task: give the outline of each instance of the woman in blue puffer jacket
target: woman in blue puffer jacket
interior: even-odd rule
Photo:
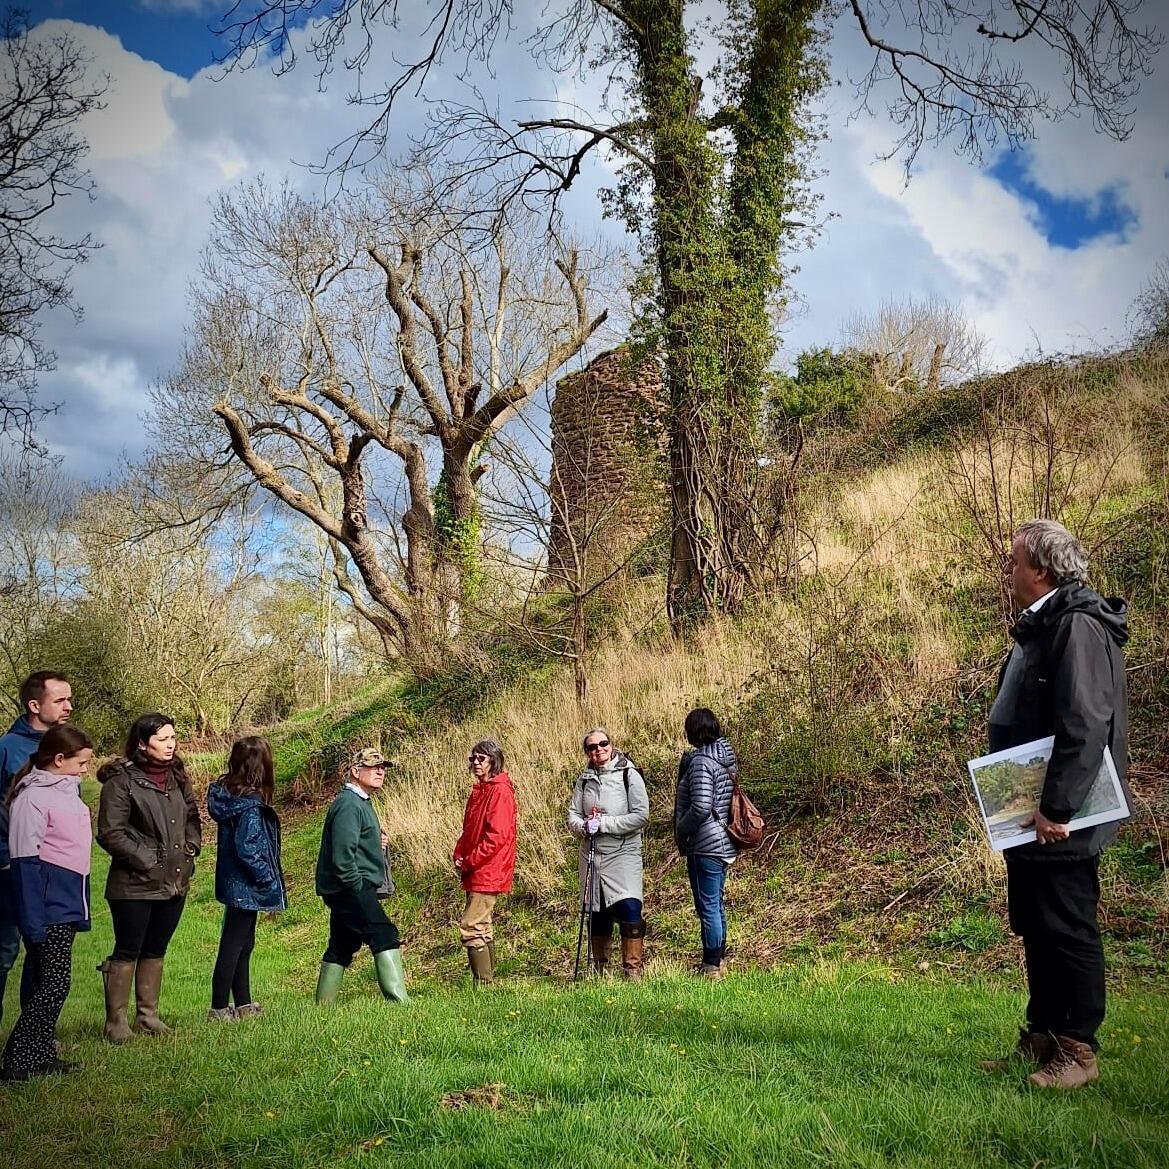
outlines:
[[[273,806],[274,770],[270,747],[262,737],[248,736],[233,743],[226,774],[209,787],[207,799],[208,812],[218,826],[216,873],[216,897],[225,907],[219,950],[212,978],[212,1005],[207,1018],[225,1022],[262,1013],[262,1006],[251,999],[250,970],[258,913],[282,911],[288,902],[281,866],[280,820]]]
[[[694,749],[683,754],[679,764],[674,815],[675,838],[680,853],[686,858],[693,899],[701,930],[702,960],[695,972],[713,980],[724,976],[727,929],[723,896],[727,870],[737,857],[737,850],[725,828],[731,805],[733,779],[737,771],[737,759],[712,710],[698,707],[687,715],[684,725],[685,736]]]

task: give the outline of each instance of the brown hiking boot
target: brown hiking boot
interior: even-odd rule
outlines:
[[[1057,1036],[1055,1052],[1047,1063],[1039,1070],[1028,1077],[1028,1081],[1031,1085],[1042,1088],[1072,1089],[1084,1086],[1100,1077],[1095,1053],[1090,1045],[1064,1036]]]
[[[1041,1066],[1047,1063],[1055,1053],[1056,1043],[1052,1036],[1046,1032],[1030,1031],[1021,1027],[1015,1051],[1005,1058],[978,1061],[978,1066],[984,1071],[1003,1072],[1011,1070],[1019,1060]]]

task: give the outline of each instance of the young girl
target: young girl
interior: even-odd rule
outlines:
[[[220,946],[212,980],[212,1003],[208,1019],[224,1021],[262,1014],[261,1004],[251,1001],[250,958],[254,948],[257,913],[283,910],[288,902],[281,867],[280,822],[272,803],[274,786],[272,754],[267,741],[259,737],[243,737],[233,744],[226,774],[210,786],[207,798],[208,812],[218,826],[216,873],[216,897],[225,907]]]
[[[15,915],[35,971],[32,995],[9,1037],[0,1066],[0,1078],[11,1081],[74,1071],[77,1065],[58,1059],[55,1042],[56,1024],[70,989],[72,949],[75,931],[90,929],[89,893],[92,835],[90,811],[80,796],[80,778],[86,774],[93,754],[90,738],[74,724],[62,723],[47,729],[30,761],[14,777],[8,796],[12,886]]]

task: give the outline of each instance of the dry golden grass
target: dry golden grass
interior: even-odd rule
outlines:
[[[759,641],[726,624],[709,629],[689,648],[672,641],[656,646],[615,645],[601,652],[591,670],[591,698],[582,712],[576,704],[571,676],[566,671],[551,680],[515,688],[508,697],[463,723],[449,726],[414,743],[409,754],[400,755],[385,801],[386,817],[397,847],[416,868],[445,867],[461,828],[461,816],[469,785],[466,763],[467,750],[477,739],[489,737],[500,741],[516,788],[521,826],[516,869],[527,888],[547,894],[562,881],[569,840],[564,822],[572,783],[583,767],[581,735],[593,725],[606,725],[617,745],[636,751],[636,744],[655,743],[682,751],[681,723],[687,711],[699,703],[719,704],[720,696],[729,695],[763,665]]]

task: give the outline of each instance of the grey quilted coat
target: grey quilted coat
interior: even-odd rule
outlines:
[[[589,768],[575,782],[568,809],[567,822],[573,834],[581,835],[579,870],[582,889],[585,881],[590,838],[585,832],[585,823],[593,806],[600,809],[600,828],[595,838],[595,861],[596,877],[593,881],[591,911],[600,911],[602,894],[606,906],[627,898],[643,899],[642,832],[649,820],[649,804],[643,777],[622,753],[615,751],[610,760],[598,769]]]
[[[727,738],[720,738],[713,744],[684,754],[679,765],[674,814],[675,839],[680,853],[685,856],[709,856],[732,862],[737,858],[737,850],[726,831],[725,824],[731,805],[732,779],[737,771],[737,759]]]

